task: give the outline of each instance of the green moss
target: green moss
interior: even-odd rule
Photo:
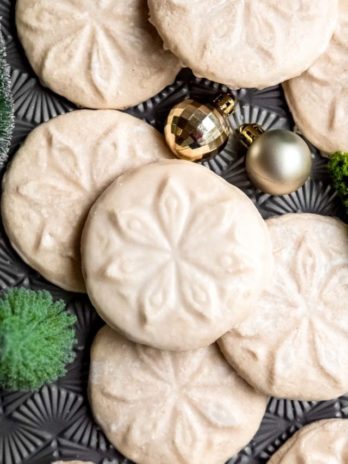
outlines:
[[[34,291],[21,288],[8,290],[0,299],[0,385],[4,388],[10,390],[34,390],[46,383],[56,380],[66,372],[65,368],[66,364],[72,361],[74,357],[72,349],[75,342],[75,332],[73,326],[77,318],[67,312],[63,301],[53,301],[52,296],[46,291]]]
[[[348,209],[348,153],[344,152],[337,152],[330,157],[329,168],[330,174],[332,178],[334,186],[343,202]]]
[[[5,47],[2,36],[0,34],[0,163],[6,160],[7,155],[11,141],[14,123],[13,101],[11,93],[11,82],[9,68],[7,63]]]

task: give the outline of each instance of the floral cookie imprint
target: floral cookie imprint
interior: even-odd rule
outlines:
[[[299,431],[275,453],[268,464],[311,464],[316,463],[339,464],[346,464],[348,461],[348,420],[340,419],[332,419],[315,422],[303,428]]]
[[[348,391],[348,305],[348,226],[337,219],[312,214],[290,214],[267,221],[273,243],[275,263],[274,281],[266,290],[254,306],[252,316],[224,336],[219,342],[221,348],[226,358],[250,384],[267,394],[279,397],[303,400],[323,400],[335,398]]]
[[[254,390],[236,375],[224,359],[216,345],[194,351],[181,353],[160,351],[130,342],[105,325],[98,334],[92,346],[89,385],[91,407],[95,418],[112,444],[125,455],[138,464],[199,464],[203,462],[209,464],[223,463],[251,440],[259,426],[266,408],[267,398]]]
[[[203,77],[222,83],[232,88],[264,88],[274,85],[301,74],[325,51],[334,32],[337,20],[337,0],[261,0],[165,0],[149,0],[151,20],[158,30],[168,48],[180,58],[183,64],[191,68],[197,77]]]
[[[206,168],[186,161],[171,160],[152,164],[124,175],[112,184],[93,206],[86,223],[82,239],[82,251],[83,269],[88,293],[97,311],[108,324],[134,341],[158,348],[178,351],[193,349],[211,344],[236,323],[245,318],[255,300],[270,280],[273,262],[269,234],[265,224],[255,207],[246,195]]]
[[[84,292],[85,288],[81,272],[80,255],[80,242],[81,230],[90,207],[101,192],[119,175],[132,168],[171,156],[160,134],[146,123],[126,114],[116,111],[98,111],[80,110],[58,117],[38,127],[31,133],[15,156],[4,178],[2,201],[2,217],[6,231],[14,248],[27,263],[42,274],[46,279],[67,290]]]
[[[63,0],[56,1],[37,0],[16,0],[16,21],[18,34],[31,65],[44,84],[60,95],[83,107],[102,109],[119,109],[135,105],[153,96],[173,81],[180,68],[177,58],[169,52],[164,50],[162,42],[156,31],[148,21],[148,10],[146,0]]]
[[[339,22],[334,35],[327,50],[303,75],[289,81],[284,84],[285,95],[296,123],[299,128],[309,141],[324,152],[331,153],[339,150],[346,151],[348,146],[348,131],[346,123],[346,110],[348,103],[348,4],[346,0],[339,0]]]

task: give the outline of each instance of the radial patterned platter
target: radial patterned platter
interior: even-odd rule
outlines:
[[[55,296],[67,300],[69,310],[77,315],[78,342],[75,361],[69,366],[67,375],[54,384],[48,385],[36,392],[0,392],[0,464],[48,464],[56,460],[78,459],[92,461],[98,464],[130,464],[109,443],[102,432],[93,420],[87,398],[87,384],[89,360],[89,349],[94,336],[102,323],[87,298],[70,294],[54,287],[25,265],[12,249],[1,226],[0,231],[0,290],[16,286],[24,286],[36,289],[46,288]],[[204,164],[231,183],[238,186],[251,198],[265,218],[276,215],[301,211],[343,216],[338,200],[329,182],[326,170],[326,161],[313,146],[313,177],[296,193],[281,197],[266,196],[252,187],[245,173],[243,149],[236,138],[232,137],[223,152]],[[17,37],[14,22],[14,0],[0,0],[0,16],[10,64],[15,108],[16,125],[10,153],[11,157],[25,137],[35,126],[56,116],[75,109],[74,105],[43,87],[29,66]],[[247,464],[266,463],[269,458],[294,432],[307,423],[323,418],[348,417],[348,396],[336,400],[318,403],[271,399],[260,430],[252,442],[237,456],[230,459],[229,464]],[[204,79],[196,79],[189,70],[183,70],[173,84],[148,101],[128,110],[132,114],[147,121],[159,130],[163,129],[165,119],[171,107],[176,103],[188,97],[208,102],[227,88]],[[230,122],[234,128],[245,122],[259,122],[267,129],[278,128],[294,128],[281,88],[277,86],[262,91],[254,90],[240,90],[233,93],[240,103]]]

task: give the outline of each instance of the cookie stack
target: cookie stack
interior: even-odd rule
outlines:
[[[212,461],[222,462],[246,445],[258,428],[266,408],[267,398],[244,382],[230,367],[214,342],[251,313],[261,293],[271,280],[273,265],[271,242],[266,225],[253,204],[245,194],[202,166],[180,160],[166,160],[168,152],[159,135],[144,123],[121,113],[109,111],[79,111],[55,119],[33,131],[14,159],[4,179],[2,202],[3,221],[12,244],[26,261],[53,282],[71,290],[82,291],[85,287],[96,309],[110,327],[102,330],[93,344],[90,383],[90,399],[95,416],[112,443],[126,455],[138,462],[174,462],[178,453],[198,464],[205,457]],[[122,143],[118,137],[130,133],[128,144]],[[93,130],[93,124],[100,126],[102,137]],[[142,137],[141,149],[136,135],[138,131]],[[111,177],[117,177],[106,190]],[[243,409],[252,405],[249,414]],[[198,450],[195,458],[191,447]],[[116,175],[128,168],[126,174]]]
[[[2,218],[12,244],[24,261],[37,270],[48,280],[67,290],[75,292],[85,292],[85,285],[81,270],[80,247],[80,238],[85,219],[91,206],[96,199],[115,178],[126,171],[154,161],[169,158],[170,154],[160,134],[149,125],[140,120],[121,112],[104,110],[97,111],[79,110],[53,119],[35,129],[28,137],[14,158],[3,182],[2,209]]]
[[[150,17],[171,53],[147,20],[148,11],[146,1],[64,0],[53,3],[41,0],[17,0],[17,30],[33,68],[47,86],[84,108],[54,119],[34,129],[18,152],[3,178],[2,219],[10,241],[22,259],[56,285],[73,292],[87,292],[95,308],[107,325],[99,332],[92,346],[89,386],[90,401],[94,416],[111,442],[129,458],[140,464],[221,464],[246,445],[256,433],[265,412],[268,395],[309,401],[335,398],[348,390],[348,308],[348,226],[337,219],[308,214],[290,214],[264,222],[253,203],[244,193],[201,165],[173,159],[163,137],[146,123],[118,110],[135,104],[155,94],[173,80],[182,62],[196,73],[233,87],[266,87],[292,78],[284,87],[301,129],[324,150],[333,149],[334,143],[322,144],[303,115],[313,111],[320,120],[319,131],[326,133],[341,122],[336,88],[330,89],[331,77],[323,77],[324,71],[343,57],[345,23],[348,13],[343,1],[338,4],[342,15],[337,29],[338,1],[243,1],[149,0]],[[325,88],[334,109],[330,123],[318,113],[315,99],[298,99],[298,93],[310,91],[319,96],[319,88]],[[287,462],[286,451],[274,457],[274,463]],[[337,142],[340,147],[347,142],[344,134]],[[302,435],[294,439],[301,449]],[[331,422],[322,426],[331,431]]]

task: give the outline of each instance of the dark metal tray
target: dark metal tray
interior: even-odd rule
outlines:
[[[67,301],[69,310],[75,313],[78,319],[78,342],[76,359],[69,367],[67,375],[54,384],[47,385],[37,392],[0,392],[0,464],[47,464],[59,459],[78,459],[92,461],[98,464],[129,464],[109,443],[92,418],[86,394],[89,362],[89,348],[95,334],[102,323],[86,297],[67,293],[46,282],[43,278],[24,264],[12,249],[1,227],[0,232],[0,289],[16,286],[24,286],[36,289],[44,288]],[[244,168],[244,161],[239,144],[232,138],[225,150],[213,159],[204,163],[217,173],[246,192],[254,202],[264,217],[292,212],[313,212],[326,215],[340,215],[343,219],[343,211],[329,181],[326,171],[326,161],[313,146],[314,166],[311,180],[301,189],[292,195],[281,197],[271,197],[255,190],[247,179]],[[0,11],[2,30],[5,38],[10,66],[15,107],[16,125],[11,150],[11,156],[28,133],[40,123],[61,114],[75,109],[74,105],[41,86],[28,64],[16,35],[14,16],[15,0],[0,0]],[[265,463],[274,452],[298,429],[307,423],[324,418],[348,417],[348,395],[337,400],[317,403],[271,399],[260,430],[252,442],[237,456],[230,459],[229,464]],[[189,70],[183,70],[174,84],[150,100],[127,111],[137,117],[144,119],[161,131],[170,107],[187,96],[205,101],[214,97],[227,88],[206,80],[195,78]],[[241,90],[234,93],[241,103],[231,120],[235,127],[244,122],[259,122],[267,129],[276,127],[293,128],[293,122],[285,102],[281,88],[277,86],[262,91],[252,90]]]

